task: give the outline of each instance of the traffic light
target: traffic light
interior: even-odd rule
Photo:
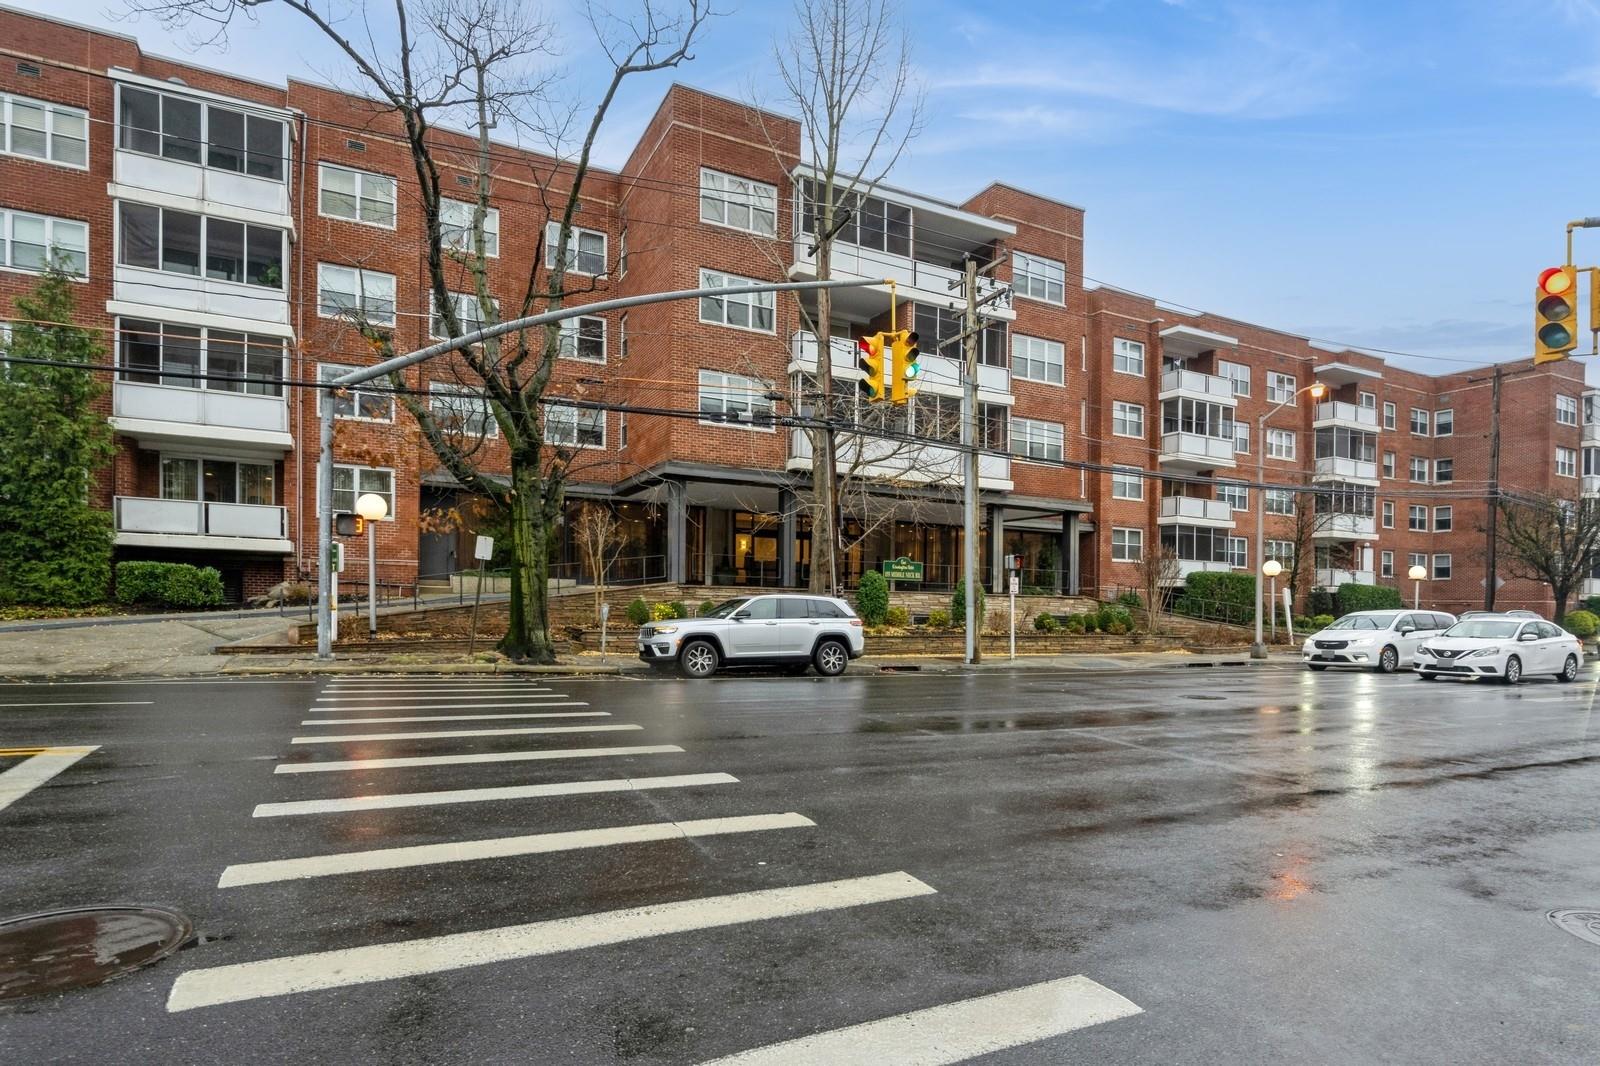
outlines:
[[[894,403],[905,404],[917,391],[920,381],[921,366],[919,361],[918,334],[914,331],[901,330],[891,334],[892,370],[890,397]]]
[[[872,402],[879,402],[888,398],[887,375],[889,370],[887,346],[891,335],[877,333],[863,337],[858,340],[859,357],[858,364],[865,376],[859,386],[862,399]]]
[[[1573,266],[1561,266],[1546,269],[1540,273],[1536,287],[1535,342],[1534,364],[1562,360],[1577,344],[1577,294],[1576,271]]]
[[[361,515],[353,513],[335,513],[335,534],[341,536],[358,536],[364,533],[364,520]]]

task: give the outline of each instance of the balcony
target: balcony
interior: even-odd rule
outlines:
[[[841,432],[837,437],[837,461],[843,477],[845,471],[856,477],[906,483],[959,485],[962,477],[962,454],[958,448],[930,442],[926,444],[885,439]],[[979,487],[1007,491],[1013,488],[1010,472],[1010,460],[1007,456],[984,454],[979,456]],[[790,457],[787,465],[790,470],[810,470],[812,461],[811,441],[805,430],[793,430],[791,434]]]
[[[962,367],[957,360],[924,352],[918,358],[922,367],[919,389],[954,396],[961,395]],[[978,372],[980,399],[989,402],[1009,403],[1011,392],[1010,368],[979,363]],[[840,380],[857,381],[862,376],[858,366],[858,347],[852,339],[831,338],[832,373]],[[801,330],[791,336],[791,361],[787,370],[811,373],[817,371],[817,342],[814,333]]]
[[[1317,404],[1314,416],[1314,429],[1326,426],[1335,426],[1373,432],[1377,432],[1379,426],[1377,410],[1341,401],[1326,401]]]
[[[117,546],[166,547],[211,550],[266,552],[287,554],[294,550],[288,536],[286,511],[283,507],[118,496],[113,502]]]
[[[899,298],[947,305],[959,295],[964,279],[962,271],[950,267],[923,262],[914,258],[836,241],[831,248],[830,275],[833,280],[856,278],[890,279],[895,281]],[[1011,320],[1015,318],[1008,283],[980,275],[978,279],[979,301],[985,301],[980,313],[985,317]],[[795,280],[813,280],[816,275],[816,253],[811,250],[815,237],[801,233],[794,241],[794,260],[789,272]],[[874,293],[879,311],[889,288],[885,286],[854,290],[835,290],[834,300],[852,304],[850,293]]]
[[[1234,524],[1233,510],[1228,501],[1192,497],[1170,496],[1160,500],[1158,524],[1164,525],[1181,524],[1232,528]]]
[[[1236,400],[1231,383],[1228,379],[1179,368],[1167,371],[1162,375],[1159,399],[1180,398],[1184,397],[1233,406]]]
[[[1162,434],[1158,459],[1161,465],[1176,469],[1196,472],[1220,468],[1232,468],[1235,464],[1232,438],[1221,438],[1186,432],[1174,432]]]
[[[1343,584],[1359,584],[1370,585],[1376,583],[1373,570],[1319,569],[1315,571],[1315,583],[1323,588],[1334,589]]]
[[[1378,480],[1377,464],[1374,462],[1336,456],[1320,457],[1315,460],[1314,480],[1324,480],[1328,479],[1376,484]]]
[[[1362,515],[1346,513],[1319,513],[1316,517],[1313,538],[1317,540],[1330,541],[1361,540],[1375,540],[1378,536],[1375,517],[1371,515]]]
[[[1213,560],[1192,560],[1179,558],[1177,561],[1179,581],[1186,579],[1191,573],[1226,573],[1232,570],[1231,564],[1225,561]]]
[[[269,396],[118,380],[113,387],[113,427],[119,432],[136,438],[146,447],[185,442],[223,443],[262,447],[280,454],[293,449],[294,440],[289,431],[285,398]]]
[[[114,153],[112,186],[109,193],[113,198],[127,199],[227,217],[285,229],[294,229],[288,182],[191,164],[118,148]]]
[[[1582,480],[1582,494],[1586,496],[1600,496],[1600,475],[1585,475]]]
[[[260,328],[264,323],[282,328],[264,331],[287,336],[290,321],[289,304],[286,289],[227,281],[118,263],[114,267],[113,300],[107,309],[115,313],[155,319],[164,318],[162,311],[175,309],[212,317],[210,324],[231,328]]]
[[[1591,446],[1600,446],[1600,421],[1586,422],[1582,425],[1581,440],[1584,445]]]

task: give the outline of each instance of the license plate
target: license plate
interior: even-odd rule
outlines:
[[[1331,661],[1335,659],[1335,656],[1325,653],[1317,653],[1312,657],[1318,660]]]

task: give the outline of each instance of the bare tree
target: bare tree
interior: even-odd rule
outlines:
[[[1600,562],[1600,501],[1590,497],[1507,493],[1498,500],[1497,546],[1499,557],[1510,574],[1550,585],[1555,603],[1555,617],[1558,622],[1565,616],[1569,598]]]
[[[673,16],[644,0],[630,18],[589,5],[585,13],[611,74],[585,120],[582,108],[559,101],[548,68],[554,31],[537,13],[513,0],[394,0],[391,24],[375,30],[365,4],[346,12],[319,0],[279,0],[343,53],[375,112],[396,122],[411,156],[426,236],[422,251],[437,331],[452,339],[503,320],[491,283],[486,228],[493,175],[525,168],[515,176],[535,189],[556,247],[546,255],[546,223],[537,226],[527,276],[511,318],[560,309],[569,297],[598,288],[606,270],[584,269],[577,285],[573,227],[598,134],[621,85],[631,75],[681,65],[710,12],[708,0],[686,0]],[[444,469],[463,487],[492,501],[510,532],[512,565],[508,628],[499,649],[516,659],[554,661],[548,614],[549,553],[582,429],[571,407],[565,407],[557,441],[546,418],[545,398],[564,338],[558,323],[482,343],[457,355],[462,378],[493,423],[509,461],[509,476],[494,476],[482,460],[482,439],[435,418],[429,403],[404,391],[398,394]],[[222,38],[235,17],[269,0],[129,0],[131,9]],[[497,155],[490,138],[497,133],[540,141],[549,158],[521,165]],[[444,214],[443,173],[469,177],[474,193],[470,218]],[[382,358],[394,354],[393,334],[367,317],[362,300],[346,314]],[[466,136],[442,127],[447,123],[467,130]]]
[[[1143,553],[1136,565],[1147,610],[1149,632],[1153,635],[1160,633],[1161,604],[1164,590],[1177,582],[1180,575],[1179,559],[1174,551],[1164,546],[1155,546]]]
[[[594,578],[594,600],[595,618],[598,623],[606,590],[606,580],[608,572],[619,556],[626,541],[621,523],[610,507],[600,503],[586,502],[573,526],[573,538],[585,565]]]

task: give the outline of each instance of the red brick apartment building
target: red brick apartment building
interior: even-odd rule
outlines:
[[[1428,567],[1424,598],[1450,610],[1481,604],[1491,383],[1487,370],[1431,377],[1275,330],[1083,284],[1084,209],[998,181],[959,205],[887,185],[872,189],[834,245],[832,275],[897,279],[898,319],[920,331],[926,377],[905,421],[928,445],[878,456],[873,439],[840,438],[851,461],[901,487],[881,504],[904,512],[848,554],[844,582],[901,554],[923,561],[931,587],[953,583],[961,560],[959,494],[952,482],[960,366],[934,348],[960,331],[955,282],[968,258],[997,265],[983,284],[1006,292],[987,306],[978,383],[987,453],[980,459],[985,578],[996,579],[1004,553],[1024,555],[1030,584],[1084,593],[1137,584],[1136,559],[1162,542],[1177,550],[1183,572],[1253,568],[1257,462],[1267,484],[1316,488],[1315,580],[1400,585],[1414,563]],[[425,344],[431,331],[411,166],[392,123],[365,102],[301,80],[271,86],[144,54],[134,39],[9,10],[0,13],[4,143],[0,143],[1,299],[27,290],[52,251],[79,274],[82,323],[103,330],[118,366],[107,403],[120,448],[98,492],[115,514],[117,555],[216,565],[237,597],[313,569],[317,390],[225,380],[230,373],[305,381],[374,359],[338,311],[358,300],[371,320],[392,322],[397,351]],[[796,585],[809,576],[808,439],[761,416],[790,413],[817,372],[818,351],[792,295],[664,304],[577,319],[552,392],[627,407],[698,411],[702,418],[557,407],[547,432],[577,452],[571,498],[610,500],[627,523],[624,574],[709,585]],[[621,171],[592,175],[574,236],[577,274],[593,278],[593,299],[742,279],[814,278],[799,131],[792,119],[674,84]],[[467,503],[391,395],[372,389],[338,401],[335,508],[375,490],[393,505],[377,536],[381,579],[408,585],[472,565],[462,536],[421,517]],[[1506,367],[1501,482],[1524,492],[1600,490],[1600,425],[1575,364]],[[519,301],[544,214],[539,185],[551,182],[552,160],[501,145],[492,181],[495,284],[503,306]],[[834,371],[847,391],[857,373],[850,337],[887,326],[887,288],[840,289],[833,300]],[[1283,487],[1267,496],[1267,555],[1283,557],[1302,495]],[[457,370],[443,362],[415,370],[409,383],[440,405],[462,404]],[[1542,587],[1513,579],[1500,591],[1500,605],[1548,603]],[[445,176],[467,206],[472,180],[464,168]],[[1315,404],[1302,390],[1315,381],[1331,391]],[[924,487],[909,508],[905,484]]]

